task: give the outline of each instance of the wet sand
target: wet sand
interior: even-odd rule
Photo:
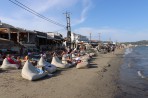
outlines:
[[[42,79],[35,81],[30,81],[26,80],[21,77],[21,69],[19,70],[10,70],[4,71],[0,70],[0,98],[113,98],[117,97],[116,95],[120,93],[120,88],[118,84],[119,72],[120,65],[122,64],[122,58],[124,49],[116,50],[115,54],[110,53],[106,54],[100,54],[92,59],[91,64],[92,67],[87,69],[76,69],[75,67],[58,71],[52,77],[48,77],[48,76]]]

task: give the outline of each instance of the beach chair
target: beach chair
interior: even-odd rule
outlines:
[[[89,54],[87,54],[81,57],[82,62],[83,61],[90,61],[91,58],[90,58]]]
[[[87,62],[83,62],[82,60],[82,62],[77,64],[76,67],[78,69],[88,68],[89,63]]]
[[[47,72],[52,73],[56,71],[57,69],[57,67],[56,66],[45,61],[45,60],[42,56],[38,62],[37,67],[42,68],[40,67],[44,67]]]
[[[27,60],[24,65],[22,69],[22,73],[21,74],[23,78],[27,79],[32,81],[35,80],[45,77],[47,74],[47,72],[40,72],[36,67],[31,64],[29,60]]]
[[[75,59],[76,57],[74,53],[72,53],[72,59]]]
[[[89,53],[89,54],[91,57],[96,55],[94,54],[96,53]]]
[[[56,56],[53,56],[51,63],[52,64],[59,68],[67,68],[71,66],[68,64],[63,64],[61,60]]]
[[[67,58],[64,54],[62,57],[62,63],[70,67],[74,66],[76,63],[74,62],[68,63],[67,59],[65,58]],[[70,58],[72,58],[71,56]],[[70,55],[69,54],[69,56],[70,56]]]
[[[0,68],[5,69],[18,69],[19,67],[19,65],[15,64],[11,64],[7,59],[6,57],[3,61],[3,62]]]

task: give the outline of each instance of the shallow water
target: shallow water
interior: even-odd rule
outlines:
[[[137,47],[131,48],[127,48],[125,52],[124,58],[124,62],[121,66],[120,71],[120,77],[119,81],[121,88],[122,93],[124,93],[124,98],[148,98],[148,47],[144,46],[139,46]]]

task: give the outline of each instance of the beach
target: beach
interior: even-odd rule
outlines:
[[[0,98],[116,98],[117,96],[120,92],[120,87],[118,83],[119,74],[119,70],[120,66],[122,63],[124,49],[119,49],[115,51],[115,54],[111,53],[103,54],[99,54],[92,59],[90,63],[91,67],[87,69],[76,69],[75,67],[71,68],[65,69],[60,70],[53,74],[53,76],[46,76],[45,78],[35,81],[30,81],[26,80],[21,77],[21,69],[17,70],[5,70],[7,71],[0,70]]]

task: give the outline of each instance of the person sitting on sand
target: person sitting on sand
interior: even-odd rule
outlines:
[[[29,58],[27,54],[24,58],[24,59],[26,62]]]
[[[7,58],[8,62],[12,64],[17,64],[18,66],[19,69],[20,67],[20,62],[19,62],[13,58],[12,57],[9,53],[7,56]]]
[[[19,57],[18,55],[16,60],[20,66],[21,69],[22,66],[20,56]]]
[[[12,58],[10,54],[7,55],[7,61],[8,59],[9,63],[13,64],[17,64],[16,63]]]
[[[76,58],[75,59],[76,63],[80,63],[81,62],[80,53],[78,53]]]
[[[65,59],[66,58],[67,63],[72,63],[73,62],[70,56],[71,54],[69,52],[69,54],[64,51],[63,50],[62,55]]]

